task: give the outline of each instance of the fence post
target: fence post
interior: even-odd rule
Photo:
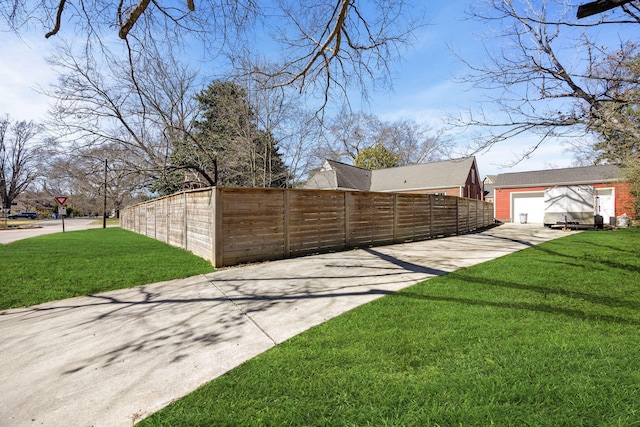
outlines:
[[[482,227],[484,227],[486,223],[486,215],[485,211],[486,203],[485,201],[482,201]]]
[[[350,191],[344,191],[344,208],[345,224],[344,228],[345,236],[345,247],[350,249],[351,245],[351,231],[350,222],[351,220],[350,215],[352,203],[352,196]]]
[[[187,196],[187,192],[183,190],[183,242],[183,246],[185,250],[188,250],[188,241],[187,237],[188,229],[188,221]]]
[[[484,200],[482,205],[483,209],[482,216],[482,221],[483,227],[487,226],[488,225],[486,209],[487,207],[487,202],[485,201]]]
[[[459,235],[460,233],[460,198],[458,197],[456,197],[456,235]]]
[[[429,234],[429,238],[433,238],[434,220],[434,197],[436,197],[432,194],[430,194],[429,197],[430,220],[430,224],[429,222],[430,227]]]
[[[157,239],[157,215],[158,205],[158,201],[156,198],[154,201],[154,209],[153,213],[154,225],[154,239],[158,240]]]
[[[399,219],[398,204],[398,194],[394,192],[393,197],[393,243],[397,243],[398,239],[397,238],[397,231]]]
[[[283,191],[284,217],[284,257],[289,258],[291,254],[290,243],[290,189],[285,188]]]
[[[222,189],[217,187],[213,187],[213,224],[212,228],[213,232],[212,241],[212,257],[211,262],[215,268],[223,266],[223,215],[222,211],[223,205],[223,196]]]
[[[169,198],[168,197],[163,200],[165,200],[165,204],[166,228],[166,243],[170,245],[171,239],[170,233],[171,229],[170,224],[171,219],[170,206]]]

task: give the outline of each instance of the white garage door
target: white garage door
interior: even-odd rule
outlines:
[[[520,222],[520,214],[525,213],[527,214],[527,223],[543,223],[544,219],[544,192],[527,192],[525,193],[512,193],[512,222]]]

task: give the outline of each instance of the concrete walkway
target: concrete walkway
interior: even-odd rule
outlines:
[[[204,275],[86,297],[75,298],[31,307],[0,312],[0,426],[129,426],[216,377],[281,342],[359,305],[437,275],[482,262],[567,234],[534,225],[508,224],[479,233],[434,240],[299,258],[227,269]]]

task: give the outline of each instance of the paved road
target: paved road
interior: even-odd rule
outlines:
[[[0,244],[6,244],[14,241],[42,235],[55,233],[63,231],[62,224],[62,219],[50,220],[34,222],[35,228],[15,229],[0,229]],[[91,225],[102,218],[67,218],[65,221],[65,231],[71,231],[82,230],[92,228],[101,228],[103,224]]]
[[[567,234],[562,232],[529,225],[504,225],[479,233],[420,242],[290,259],[227,269],[200,276],[0,312],[0,426],[92,426],[125,427],[154,412],[216,377],[285,340],[362,304],[438,275],[495,258]]]

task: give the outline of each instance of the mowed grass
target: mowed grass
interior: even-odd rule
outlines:
[[[211,264],[207,261],[181,249],[171,247],[159,241],[118,228],[107,228],[51,234],[14,242],[7,245],[0,245],[0,309],[34,305],[44,302],[97,293],[196,275],[213,271]]]
[[[551,241],[502,258],[430,280],[369,303],[302,334],[245,363],[143,421],[140,426],[558,426],[640,426],[640,230],[628,229],[609,232],[586,232]]]

